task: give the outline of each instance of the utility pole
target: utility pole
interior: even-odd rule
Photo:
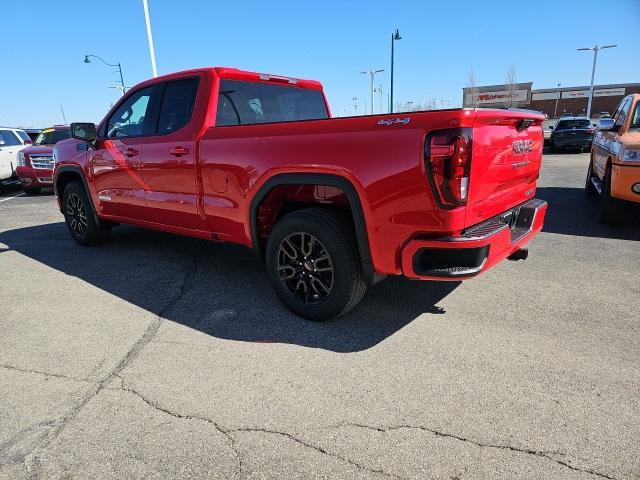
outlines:
[[[379,84],[378,88],[379,98],[379,109],[380,113],[384,113],[383,94],[382,84]]]
[[[577,51],[593,51],[594,53],[591,80],[586,114],[589,119],[591,118],[591,110],[593,95],[593,89],[597,58],[598,51],[603,49],[617,47],[617,44],[610,45],[606,45],[602,46],[595,45],[594,47],[586,48],[578,48]]]
[[[560,89],[561,83],[558,83],[557,86],[557,92],[555,105],[554,112],[554,118],[557,118],[557,113],[558,103],[560,96]]]
[[[393,113],[393,104],[394,82],[394,42],[402,39],[397,28],[393,34],[392,32],[391,41],[391,68],[390,93],[390,104],[389,113]]]
[[[145,18],[147,34],[150,53],[152,68],[153,76],[154,78],[158,76],[157,73],[156,64],[155,53],[152,34],[148,6],[148,0],[143,0],[143,6]]]
[[[378,73],[385,71],[384,69],[380,69],[376,70],[372,69],[368,71],[362,71],[359,73],[364,74],[369,74],[371,80],[370,85],[371,107],[371,113],[373,116],[375,110],[374,105],[375,79],[375,74]],[[365,114],[366,112],[366,107],[365,109]]]
[[[354,114],[357,115],[357,99],[358,101],[357,97],[353,97],[352,99],[354,103]]]

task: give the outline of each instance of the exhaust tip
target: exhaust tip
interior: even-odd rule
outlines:
[[[524,248],[520,248],[522,249],[518,249],[511,254],[507,258],[512,261],[525,260],[528,258],[528,249]]]

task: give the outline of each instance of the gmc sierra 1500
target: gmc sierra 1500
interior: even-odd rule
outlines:
[[[542,115],[525,111],[458,109],[332,119],[320,82],[223,68],[201,68],[158,77],[131,88],[97,127],[91,123],[72,123],[72,138],[55,144],[54,184],[58,203],[72,237],[83,246],[104,243],[115,223],[127,223],[215,241],[230,241],[250,247],[265,261],[268,274],[278,296],[294,313],[313,320],[327,320],[345,313],[360,301],[367,286],[391,274],[426,280],[458,280],[471,278],[506,258],[525,258],[522,246],[541,230],[547,204],[534,197],[543,147]]]

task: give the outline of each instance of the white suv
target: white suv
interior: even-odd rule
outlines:
[[[22,130],[4,127],[0,127],[0,190],[5,183],[10,183],[12,178],[15,177],[15,168],[17,164],[17,153],[26,146],[32,143],[27,133]]]

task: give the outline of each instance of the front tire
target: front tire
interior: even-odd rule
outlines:
[[[41,193],[41,187],[23,187],[24,192],[28,195],[36,195]]]
[[[611,166],[609,165],[606,169],[605,175],[603,181],[601,196],[600,201],[599,222],[605,224],[616,225],[624,222],[626,214],[627,205],[625,201],[615,198],[611,196]]]
[[[586,176],[585,187],[584,186],[585,195],[590,196],[588,197],[593,197],[597,196],[597,191],[595,187],[592,182],[593,174],[593,158],[591,158]]]
[[[105,222],[102,222],[98,225],[92,211],[90,201],[82,183],[77,181],[68,184],[64,190],[63,199],[63,211],[67,227],[71,235],[75,241],[82,245],[89,246],[94,246],[106,242],[110,234],[111,226]]]
[[[335,212],[318,208],[310,208],[290,213],[281,219],[275,226],[268,240],[266,251],[266,265],[269,278],[280,300],[295,314],[313,321],[326,321],[339,317],[357,305],[364,295],[366,288],[359,257],[351,227],[347,221]]]

